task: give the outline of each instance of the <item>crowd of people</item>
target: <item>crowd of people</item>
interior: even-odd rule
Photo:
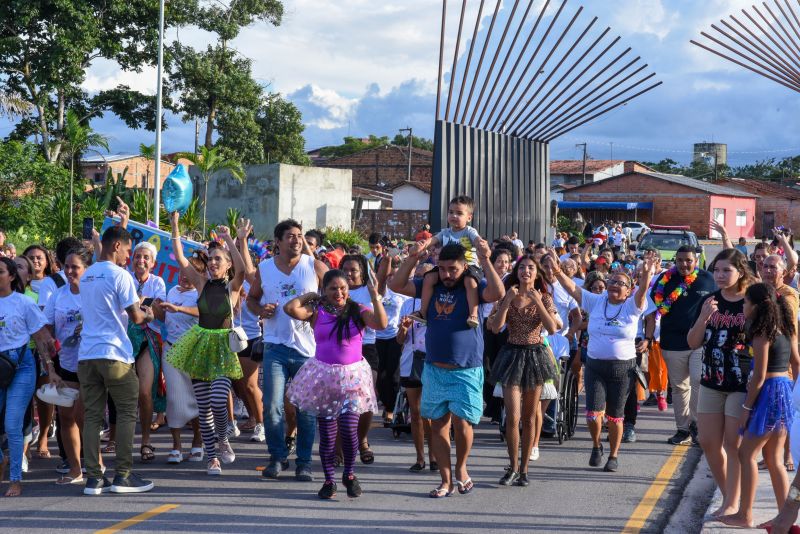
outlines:
[[[622,444],[636,441],[636,417],[641,405],[674,410],[675,434],[665,438],[674,446],[701,446],[724,500],[715,517],[731,525],[750,526],[760,457],[769,471],[780,511],[773,526],[783,533],[800,508],[800,482],[788,481],[800,448],[799,394],[791,391],[800,366],[797,340],[798,294],[797,256],[790,231],[776,228],[774,241],[758,243],[750,255],[745,242],[733,247],[722,226],[710,223],[723,237],[723,249],[704,271],[695,248],[685,245],[667,262],[652,248],[633,254],[634,242],[617,222],[557,235],[551,243],[523,243],[515,233],[488,242],[470,225],[474,206],[470,197],[459,196],[450,201],[446,228],[434,235],[425,227],[405,245],[377,234],[369,235],[369,252],[326,241],[324,235],[288,219],[277,224],[269,253],[260,255],[247,241],[255,229],[243,218],[234,229],[218,226],[214,239],[187,256],[182,245],[180,214],[170,213],[172,251],[181,273],[171,290],[153,271],[158,251],[149,241],[135,243],[126,228],[130,209],[120,200],[117,223],[88,241],[67,237],[58,243],[54,257],[43,246],[30,246],[20,255],[6,243],[0,261],[0,402],[3,443],[0,482],[8,475],[7,497],[20,495],[30,453],[49,458],[49,441],[55,436],[61,460],[57,485],[81,485],[85,494],[148,492],[155,485],[133,473],[136,422],[140,422],[140,462],[157,460],[150,434],[165,424],[172,434],[172,450],[162,459],[169,463],[204,462],[207,475],[218,476],[237,458],[230,439],[244,431],[266,446],[269,460],[261,476],[274,480],[290,469],[289,457],[295,455],[295,479],[314,482],[312,452],[317,432],[323,481],[318,497],[329,500],[337,494],[336,467],[349,498],[362,495],[355,464],[376,461],[369,439],[375,414],[391,427],[399,394],[407,399],[414,450],[411,472],[438,471],[442,481],[428,493],[435,499],[474,491],[468,463],[474,428],[484,417],[503,426],[509,465],[498,477],[499,486],[529,486],[528,466],[539,458],[539,440],[552,424],[552,405],[568,368],[584,389],[586,422],[592,442],[587,464],[611,472],[621,469]],[[245,406],[248,418],[240,427],[233,414],[234,398]],[[107,477],[102,454],[115,455],[114,478]],[[192,429],[191,447],[185,450],[181,432]],[[61,402],[68,391],[80,392],[72,402]]]

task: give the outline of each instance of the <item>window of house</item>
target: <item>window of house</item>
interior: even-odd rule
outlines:
[[[746,226],[747,214],[747,210],[737,210],[736,213],[736,226],[738,227],[742,227]]]
[[[95,183],[100,183],[104,181],[105,176],[103,172],[95,172],[94,175],[93,179]]]

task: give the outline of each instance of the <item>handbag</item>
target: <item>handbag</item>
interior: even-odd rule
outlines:
[[[426,357],[426,353],[422,351],[412,349],[412,364],[409,376],[409,379],[421,382]],[[410,326],[411,334],[412,348],[415,344],[415,339],[414,335],[415,325]]]
[[[649,391],[647,378],[640,366],[637,363],[633,369],[633,373],[635,374],[636,378],[646,392]]]
[[[234,326],[233,303],[230,288],[230,284],[228,285],[229,302],[231,311],[231,327],[228,338],[229,338],[229,347],[232,352],[238,353],[246,349],[247,345],[247,335],[242,326]],[[241,323],[241,308],[238,315]]]
[[[0,389],[6,389],[11,385],[22,356],[26,347],[24,346],[19,348],[0,352]],[[12,353],[16,353],[16,362],[12,358]]]

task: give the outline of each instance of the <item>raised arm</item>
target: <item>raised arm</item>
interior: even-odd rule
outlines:
[[[199,295],[205,285],[207,278],[204,274],[199,273],[193,268],[184,255],[180,234],[179,223],[179,214],[177,211],[170,214],[171,234],[171,242],[175,258],[180,268],[181,273],[188,278],[197,290]]]
[[[385,296],[387,287],[387,282],[391,268],[392,260],[393,258],[386,253],[384,253],[381,258],[376,274],[377,284],[377,293]]]
[[[647,252],[642,263],[638,283],[638,287],[634,297],[637,308],[641,310],[646,307],[647,298],[647,294],[650,289],[650,284],[656,271],[657,262],[661,263],[656,256],[651,252]]]
[[[516,285],[507,290],[503,298],[496,304],[495,308],[487,320],[487,326],[491,332],[498,334],[506,323],[508,311],[513,300],[518,294],[518,289]]]
[[[581,266],[584,272],[587,272],[591,266],[590,253],[592,247],[590,239],[585,242],[585,243],[580,256],[581,262]]]
[[[792,247],[787,236],[781,231],[775,228],[774,232],[776,237],[779,241],[784,252],[786,260],[786,270],[790,271],[798,265],[798,254]]]
[[[240,218],[237,223],[236,234],[236,241],[237,247],[244,261],[244,279],[252,286],[255,280],[256,267],[253,264],[247,241],[253,229],[250,219]]]
[[[367,326],[376,330],[382,330],[386,328],[388,324],[388,318],[382,302],[381,297],[377,290],[377,282],[373,272],[369,270],[367,281],[367,286],[370,296],[373,309],[371,310],[366,309],[362,313],[362,318]]]
[[[244,260],[236,245],[236,244],[230,233],[230,230],[227,226],[221,225],[217,227],[217,233],[227,246],[232,258],[235,272],[234,277],[230,282],[231,294],[237,294],[241,288],[245,277],[245,267]]]
[[[582,291],[567,274],[562,271],[561,268],[560,261],[554,250],[550,249],[548,252],[546,257],[553,263],[553,268],[554,274],[563,288],[574,298],[578,305],[581,305],[582,299]],[[542,258],[544,261],[545,257]]]
[[[412,297],[416,297],[416,286],[411,280],[411,276],[420,260],[420,257],[424,250],[424,244],[426,240],[419,241],[410,249],[408,257],[401,263],[397,271],[388,284],[389,289],[396,293]]]
[[[486,280],[487,284],[483,290],[482,297],[485,302],[493,302],[499,300],[505,296],[505,288],[500,277],[496,271],[491,261],[491,250],[486,240],[480,238],[476,240],[475,246],[478,258]]]
[[[710,228],[715,231],[719,233],[723,244],[723,249],[730,249],[734,248],[733,244],[728,235],[727,231],[723,225],[712,219],[709,224]]]

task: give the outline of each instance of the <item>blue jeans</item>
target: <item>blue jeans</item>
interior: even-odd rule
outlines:
[[[309,359],[297,351],[284,345],[276,344],[265,344],[263,363],[263,389],[264,419],[266,439],[271,461],[282,461],[288,456],[288,452],[285,441],[284,398],[286,384],[289,378],[294,377],[298,370]],[[297,437],[296,442],[297,458],[296,462],[297,466],[305,466],[311,464],[311,459],[316,427],[315,416],[297,410]]]
[[[25,352],[21,359],[11,384],[7,389],[0,389],[0,413],[5,408],[4,426],[8,441],[10,461],[10,482],[22,481],[23,429],[23,421],[36,386],[36,365],[30,349],[26,348]],[[3,461],[3,453],[0,449],[0,461]]]

